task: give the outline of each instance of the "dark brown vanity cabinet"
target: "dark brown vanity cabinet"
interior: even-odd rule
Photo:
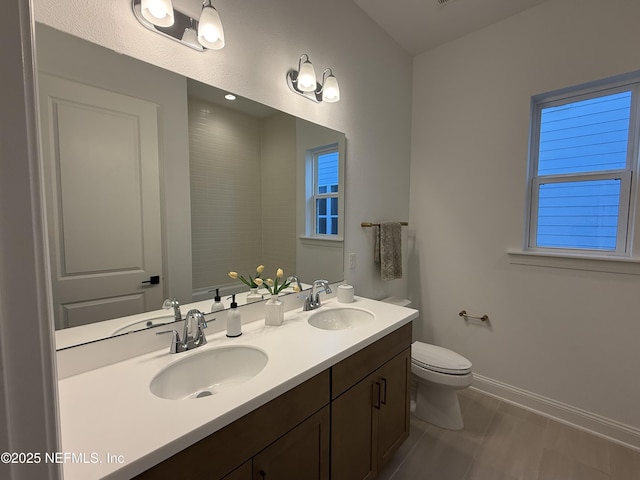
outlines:
[[[253,458],[253,480],[329,480],[329,407],[327,406],[265,449]]]
[[[139,475],[138,480],[181,478],[200,480],[349,480],[371,479],[408,436],[409,428],[408,380],[410,361],[411,324],[401,327],[383,338],[209,436]]]
[[[409,436],[410,411],[409,388],[410,366],[411,355],[409,347],[378,370],[378,377],[381,384],[381,398],[379,404],[379,408],[374,405],[378,412],[378,440],[377,451],[378,467],[382,467],[388,462],[399,447]]]
[[[328,480],[329,474],[329,407],[326,406],[301,424],[270,445],[251,459],[226,476],[221,480],[301,480]]]
[[[333,367],[332,393],[331,473],[331,480],[370,480],[376,477],[378,471],[392,456],[409,435],[409,390],[411,330],[402,328]]]

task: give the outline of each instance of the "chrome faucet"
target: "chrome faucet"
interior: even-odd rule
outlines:
[[[157,332],[156,335],[172,333],[173,337],[170,347],[170,353],[178,353],[193,349],[205,345],[207,342],[204,330],[207,326],[204,314],[196,308],[189,311],[184,322],[184,330],[182,340],[177,330],[172,330]]]
[[[308,311],[316,309],[321,306],[320,296],[319,298],[320,291],[316,291],[316,289],[321,289],[328,294],[332,293],[332,290],[327,280],[315,280],[309,292],[309,295],[305,299],[303,307],[303,311]]]
[[[174,310],[174,316],[176,321],[181,321],[182,319],[182,315],[180,309],[180,305],[177,299],[175,298],[167,298],[163,303],[162,308],[165,309],[169,309],[173,308]]]
[[[290,284],[294,282],[295,282],[298,288],[298,291],[302,291],[302,286],[297,276],[289,276],[286,281]]]

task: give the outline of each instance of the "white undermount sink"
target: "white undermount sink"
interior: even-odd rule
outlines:
[[[268,361],[268,355],[258,348],[247,346],[228,346],[205,349],[199,352],[197,350],[175,354],[186,356],[164,368],[151,381],[150,388],[151,392],[158,397],[173,400],[201,398],[211,396],[245,382],[256,376],[266,365]]]
[[[140,330],[156,326],[163,325],[174,322],[175,318],[173,314],[150,318],[149,318],[132,322],[118,328],[112,332],[112,336],[126,333]]]
[[[312,313],[308,319],[309,324],[317,328],[327,330],[341,330],[354,328],[367,323],[375,319],[375,315],[371,312],[362,309],[351,307],[341,307],[322,310]]]

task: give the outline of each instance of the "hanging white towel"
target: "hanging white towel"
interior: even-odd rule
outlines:
[[[374,261],[381,264],[381,275],[383,280],[390,280],[402,278],[402,259],[401,236],[401,224],[398,222],[381,222],[375,244]]]

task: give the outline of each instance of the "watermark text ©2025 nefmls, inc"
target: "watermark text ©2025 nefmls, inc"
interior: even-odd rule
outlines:
[[[48,452],[44,453],[34,452],[4,452],[0,454],[0,462],[4,464],[35,464],[46,463],[65,464],[69,463],[82,464],[98,464],[107,463],[124,464],[125,460],[123,455],[116,454],[108,452],[102,455],[97,452]]]

